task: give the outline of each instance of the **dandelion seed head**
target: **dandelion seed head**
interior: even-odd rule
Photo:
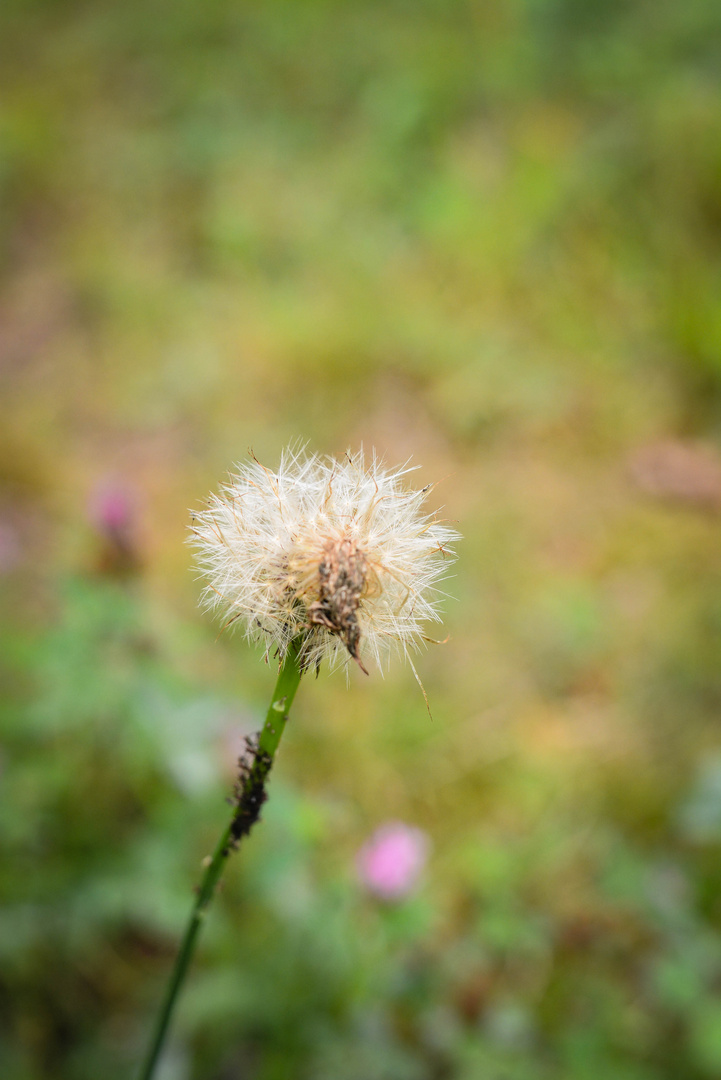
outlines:
[[[267,654],[278,652],[283,657],[291,641],[303,634],[301,662],[307,669],[327,661],[331,667],[354,660],[364,669],[369,659],[382,668],[392,652],[407,656],[423,642],[426,623],[440,620],[439,603],[443,595],[437,587],[454,556],[450,546],[460,535],[422,508],[429,489],[412,489],[406,484],[407,466],[388,470],[374,454],[367,460],[362,451],[338,460],[286,450],[275,472],[253,458],[240,465],[218,494],[211,495],[204,510],[194,514],[191,541],[197,552],[197,565],[208,581],[202,597],[205,606],[224,613],[224,625],[241,628],[248,639],[263,641]]]

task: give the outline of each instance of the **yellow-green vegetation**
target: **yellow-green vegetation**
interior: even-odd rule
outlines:
[[[391,466],[411,455],[464,536],[446,610],[451,639],[418,661],[434,721],[409,670],[304,680],[274,770],[262,823],[227,869],[225,888],[211,910],[168,1049],[166,1080],[707,1080],[721,1075],[721,558],[721,7],[716,0],[592,3],[588,0],[174,0],[4,0],[0,12],[0,589],[2,597],[0,1075],[9,1080],[121,1080],[139,1064],[204,858],[224,826],[241,736],[259,726],[275,675],[257,654],[201,617],[185,539],[192,508],[249,447],[271,465],[294,439],[321,453],[374,445]],[[433,846],[424,883],[407,900],[384,904],[362,890],[354,855],[377,825],[396,818],[426,831]]]

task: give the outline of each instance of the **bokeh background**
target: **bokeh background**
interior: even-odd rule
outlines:
[[[433,497],[464,535],[446,609],[451,641],[418,659],[433,721],[410,671],[322,676],[302,687],[277,765],[263,822],[231,865],[206,928],[164,1065],[163,1080],[704,1080],[721,1075],[721,12],[716,0],[354,0],[4,0],[0,17],[0,520],[2,724],[0,739],[0,1074],[8,1080],[128,1078],[143,1052],[201,867],[222,826],[241,737],[258,726],[274,678],[260,655],[201,616],[186,538],[190,512],[250,448],[269,466],[296,439],[325,454],[373,445],[391,465],[413,456],[418,484],[442,480]],[[408,895],[382,900],[358,872],[357,853],[377,828],[397,820],[422,833],[429,852],[424,874]]]

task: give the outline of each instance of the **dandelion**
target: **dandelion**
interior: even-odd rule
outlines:
[[[192,541],[197,550],[199,568],[209,577],[203,600],[209,607],[226,612],[225,626],[240,625],[248,638],[262,641],[267,652],[284,657],[291,642],[302,636],[301,668],[317,668],[326,660],[331,667],[354,660],[364,672],[369,658],[380,668],[394,651],[407,656],[424,640],[424,624],[440,620],[438,581],[446,574],[458,534],[421,508],[432,486],[414,490],[403,483],[409,467],[386,469],[374,455],[367,464],[362,452],[339,461],[286,451],[275,473],[254,459],[239,467],[235,475],[195,518]]]
[[[246,740],[231,801],[233,814],[213,853],[209,856],[140,1079],[152,1079],[205,912],[213,897],[227,857],[259,819],[267,795],[266,783],[303,672],[327,662],[330,667],[355,662],[367,673],[366,660],[381,668],[393,651],[407,658],[416,676],[410,655],[426,640],[425,623],[439,620],[439,581],[446,573],[458,533],[422,509],[431,486],[416,490],[406,486],[407,466],[387,470],[374,455],[367,462],[362,452],[338,461],[288,450],[274,473],[252,457],[193,519],[191,541],[196,550],[198,566],[207,579],[202,602],[224,613],[224,627],[241,626],[248,639],[262,641],[266,655],[279,658],[278,677],[262,731]],[[369,854],[366,869],[369,886],[389,897],[401,895],[420,872],[425,857],[419,838],[408,835]]]

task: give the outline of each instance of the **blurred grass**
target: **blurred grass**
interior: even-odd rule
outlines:
[[[142,1048],[203,856],[219,832],[240,734],[255,727],[271,683],[259,657],[200,618],[184,540],[189,513],[250,445],[270,465],[294,438],[323,453],[372,444],[392,463],[412,455],[465,536],[447,610],[452,642],[423,656],[420,671],[433,706],[433,724],[408,671],[366,681],[323,678],[302,690],[262,826],[234,866],[210,922],[175,1034],[166,1077],[457,1080],[704,1080],[721,1071],[719,668],[721,637],[718,538],[721,414],[721,9],[711,0],[593,5],[577,0],[204,3],[7,0],[0,15],[0,590],[3,601],[2,870],[0,1072],[13,1080],[128,1076]],[[425,887],[397,908],[377,906],[354,879],[353,855],[377,823],[397,817],[425,828],[435,844]],[[104,484],[130,492],[129,552],[98,526],[96,504]]]

